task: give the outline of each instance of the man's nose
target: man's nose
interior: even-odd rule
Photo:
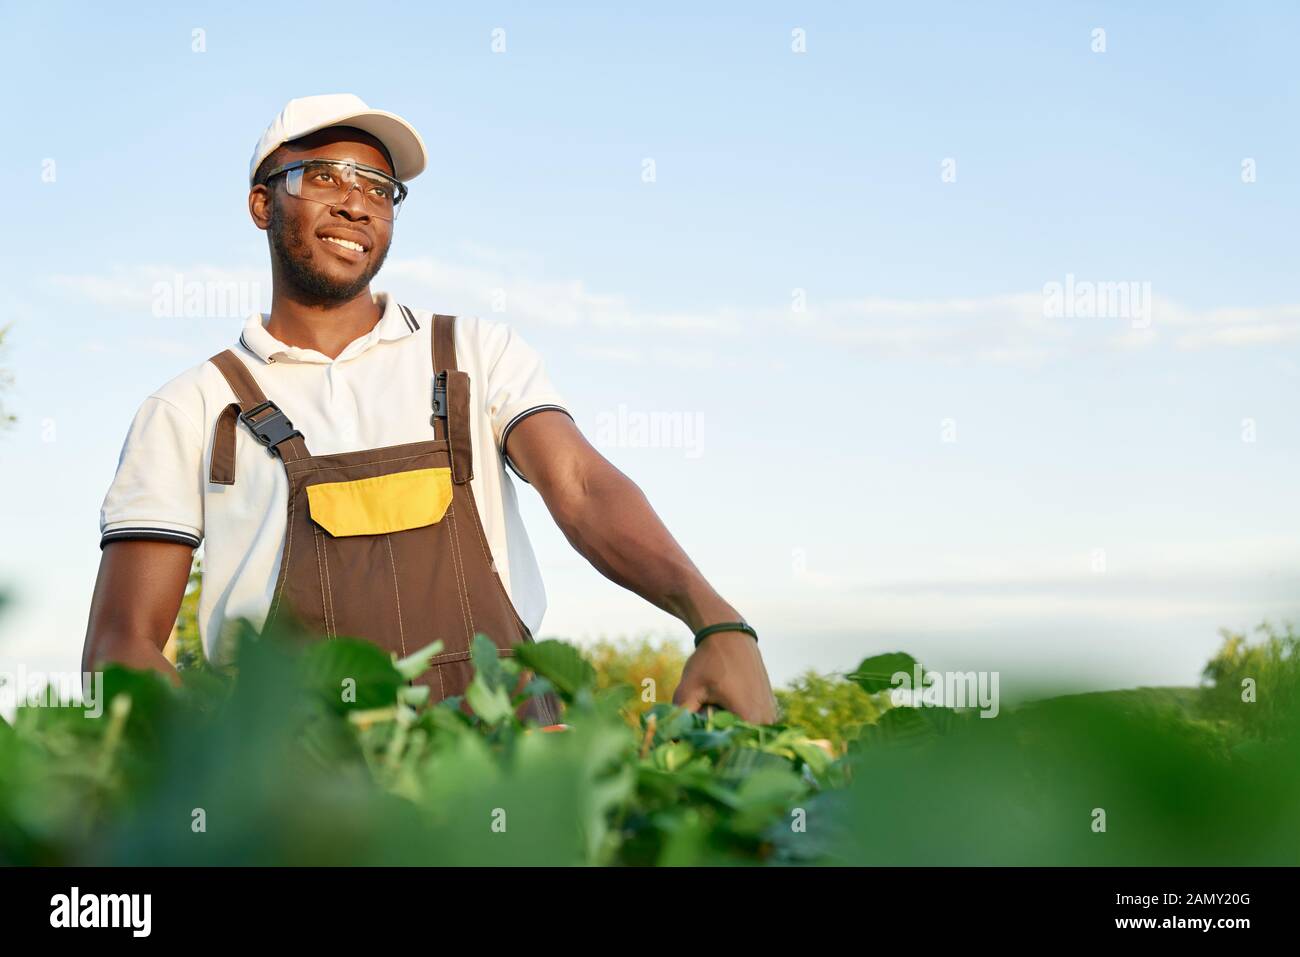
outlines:
[[[362,185],[358,183],[353,183],[348,186],[348,191],[343,200],[335,204],[335,208],[347,213],[348,219],[369,218],[370,214],[367,208]]]

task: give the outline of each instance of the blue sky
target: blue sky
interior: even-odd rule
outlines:
[[[698,427],[697,444],[645,448],[604,434],[601,450],[636,481],[706,575],[758,628],[774,682],[808,669],[847,670],[868,653],[904,648],[933,668],[1001,669],[1003,695],[1037,679],[1093,687],[1194,682],[1223,628],[1294,617],[1300,605],[1296,565],[1300,296],[1293,287],[1300,172],[1292,43],[1300,18],[1290,4],[1182,4],[1173,12],[1092,3],[950,4],[663,4],[636,10],[492,3],[454,11],[415,4],[260,6],[255,17],[220,4],[161,4],[129,18],[95,5],[0,3],[6,148],[0,155],[11,229],[0,233],[0,322],[14,323],[1,361],[16,379],[4,401],[20,422],[0,438],[0,576],[18,603],[0,623],[0,663],[75,669],[98,561],[98,512],[132,413],[149,391],[236,339],[241,317],[155,318],[149,306],[156,281],[234,279],[270,291],[266,243],[246,211],[248,157],[262,129],[289,97],[347,90],[413,121],[434,153],[403,211],[388,262],[373,286],[426,309],[504,317],[546,356],[552,377],[592,439],[618,411],[675,416]],[[687,637],[683,626],[598,576],[566,543],[532,490],[520,492],[551,600],[544,632],[578,638],[651,632]],[[1149,321],[1125,313],[1046,317],[1044,287],[1068,279],[1149,290]]]

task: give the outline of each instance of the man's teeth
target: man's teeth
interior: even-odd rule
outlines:
[[[357,243],[347,240],[334,237],[322,237],[326,240],[356,251],[364,252],[364,247]]]

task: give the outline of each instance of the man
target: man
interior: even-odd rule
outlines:
[[[546,597],[505,467],[536,488],[567,540],[605,576],[680,619],[698,638],[673,701],[693,710],[712,703],[760,724],[776,720],[775,702],[752,628],[704,579],[633,483],[587,443],[551,385],[539,356],[505,323],[472,317],[436,316],[369,289],[389,250],[407,183],[426,167],[425,145],[411,125],[346,93],[292,100],[265,131],[250,162],[249,215],[269,236],[273,284],[271,313],[248,316],[238,345],[174,378],[146,399],[135,416],[101,514],[101,558],[83,655],[85,669],[110,660],[180,678],[161,651],[173,626],[197,546],[206,543],[199,625],[208,657],[219,664],[233,654],[226,624],[241,616],[257,623],[285,614],[324,636],[358,635],[399,653],[445,638],[431,681],[434,701],[464,689],[470,635],[487,632],[505,654],[539,628]]]

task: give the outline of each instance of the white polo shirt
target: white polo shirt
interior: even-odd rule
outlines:
[[[260,629],[269,609],[285,540],[288,484],[283,465],[242,425],[236,429],[236,484],[210,484],[207,479],[217,416],[236,397],[221,373],[206,360],[169,381],[143,400],[127,433],[117,470],[100,512],[101,544],[132,537],[171,540],[203,548],[204,577],[198,615],[205,652],[214,663],[228,663],[234,651],[229,621],[242,615]],[[234,350],[270,400],[276,402],[301,433],[311,454],[335,454],[431,439],[431,312],[404,308],[385,292],[373,296],[384,310],[371,332],[351,342],[334,360],[314,350],[284,345],[266,330],[267,314],[251,313]],[[471,438],[475,475],[470,483],[498,572],[520,618],[537,635],[547,604],[542,578],[519,513],[515,490],[505,466],[524,479],[501,451],[511,429],[530,413],[551,409],[569,414],[546,373],[541,356],[504,322],[460,316],[455,323],[456,364],[471,377]]]

